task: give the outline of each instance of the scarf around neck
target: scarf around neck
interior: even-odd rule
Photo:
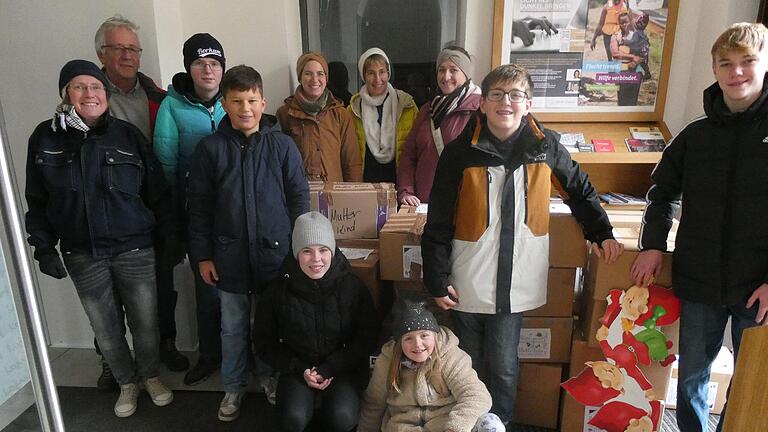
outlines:
[[[54,132],[57,131],[57,127],[66,132],[68,126],[83,132],[88,132],[90,128],[79,116],[75,110],[74,106],[63,102],[57,106],[51,123],[51,128]]]
[[[447,95],[440,94],[433,99],[430,106],[430,114],[435,128],[439,128],[444,118],[458,107],[469,93],[477,87],[471,83],[471,80],[467,80],[462,86],[457,87],[454,91]]]
[[[294,97],[302,110],[306,113],[312,116],[316,116],[324,109],[328,102],[330,93],[328,89],[324,89],[323,93],[317,100],[313,101],[308,100],[305,95],[300,84],[294,93]]]
[[[365,134],[367,146],[376,160],[381,164],[388,164],[394,159],[395,151],[395,130],[399,115],[398,109],[399,105],[397,92],[391,84],[387,82],[387,90],[384,94],[377,96],[371,96],[364,85],[360,92],[361,102],[361,118]],[[383,105],[381,123],[379,124],[377,107]]]

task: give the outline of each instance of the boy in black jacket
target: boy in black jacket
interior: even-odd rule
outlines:
[[[720,349],[727,320],[731,317],[734,355],[738,354],[742,331],[746,328],[767,323],[768,301],[768,224],[750,222],[763,220],[768,209],[768,123],[768,108],[765,76],[768,69],[768,29],[761,24],[739,23],[731,26],[717,39],[711,50],[713,71],[717,82],[704,91],[704,116],[688,124],[667,147],[652,175],[654,184],[649,191],[640,240],[641,251],[630,270],[636,285],[648,284],[661,269],[662,252],[666,250],[666,238],[676,212],[682,203],[682,214],[674,251],[673,286],[675,293],[682,301],[680,324],[680,365],[677,393],[677,421],[682,431],[706,431],[708,421],[707,390],[711,365]]]
[[[309,210],[308,186],[300,156],[294,142],[280,131],[274,116],[263,115],[265,104],[260,73],[242,64],[227,71],[221,80],[222,105],[227,114],[221,121],[216,133],[201,140],[193,155],[189,182],[190,254],[204,281],[217,289],[221,304],[222,382],[226,394],[220,405],[218,419],[230,422],[238,417],[248,381],[249,335],[251,303],[251,294],[260,292],[268,281],[277,275],[279,267],[289,252],[292,226],[298,216]]]

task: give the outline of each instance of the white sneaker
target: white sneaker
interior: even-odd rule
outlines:
[[[117,417],[128,417],[135,413],[137,406],[137,401],[140,391],[139,386],[135,383],[129,383],[131,384],[120,385],[121,390],[120,395],[114,407],[114,412]]]
[[[149,394],[153,402],[157,406],[165,406],[170,404],[173,400],[173,392],[165,386],[157,377],[149,378],[144,381],[144,388]]]
[[[221,402],[218,413],[218,420],[227,422],[236,420],[239,417],[241,405],[246,393],[244,392],[227,392]]]

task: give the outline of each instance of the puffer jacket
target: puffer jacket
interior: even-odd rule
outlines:
[[[171,185],[181,184],[186,187],[186,178],[189,172],[192,154],[201,138],[214,133],[220,121],[225,114],[218,96],[216,101],[209,109],[195,98],[193,84],[187,73],[177,73],[173,79],[173,83],[168,89],[168,95],[164,100],[158,112],[154,131],[153,146],[157,157],[162,165],[166,178]]]
[[[360,279],[352,273],[350,264],[341,252],[337,249],[332,260],[331,267],[320,280],[311,280],[304,274],[295,258],[288,256],[283,267],[283,275],[273,281],[260,298],[257,306],[252,334],[256,352],[271,366],[282,373],[302,373],[306,369],[315,367],[320,375],[326,378],[349,374],[361,375],[368,368],[368,355],[373,352],[378,333],[378,320],[369,291]]]
[[[595,189],[561,144],[557,133],[541,127],[530,114],[524,118],[511,143],[500,143],[489,131],[479,112],[458,138],[446,147],[438,163],[429,205],[429,211],[421,244],[424,263],[424,281],[433,298],[448,296],[447,286],[452,285],[462,301],[454,308],[461,312],[490,314],[522,312],[545,304],[549,261],[549,201],[552,188],[557,188],[589,240],[599,243],[612,237],[612,229]],[[512,145],[511,152],[505,157],[496,150],[499,145]]]
[[[362,182],[362,158],[359,152],[354,123],[351,116],[342,103],[331,94],[325,106],[317,116],[312,116],[304,112],[294,97],[285,98],[285,104],[278,109],[276,115],[283,132],[293,138],[302,156],[307,177],[309,181],[354,182]]]
[[[676,295],[684,300],[713,305],[732,305],[745,302],[760,285],[768,281],[768,225],[761,222],[768,213],[768,97],[768,74],[766,74],[762,94],[746,111],[733,114],[725,105],[722,91],[717,82],[704,91],[704,116],[689,123],[668,145],[652,174],[654,184],[647,194],[648,204],[644,213],[640,241],[641,249],[666,250],[666,238],[682,199],[682,215],[676,237],[672,284]]]
[[[400,114],[397,121],[396,132],[396,165],[398,164],[407,138],[418,113],[418,109],[411,95],[401,90],[396,90],[398,97],[398,111]],[[361,117],[361,98],[359,93],[356,93],[351,99],[347,110],[353,115],[359,148],[364,170],[364,163],[366,147],[366,141],[365,132]]]
[[[95,258],[106,258],[137,248],[151,247],[153,243],[153,229],[158,237],[173,235],[170,190],[143,134],[133,125],[105,114],[99,124],[86,133],[73,128],[52,130],[50,119],[38,125],[29,140],[26,169],[27,181],[25,194],[29,209],[26,215],[26,229],[29,234],[29,243],[35,247],[35,258],[56,252],[55,245],[60,244],[61,250],[91,254]]]
[[[228,116],[223,117],[216,133],[201,140],[193,154],[188,193],[189,213],[190,258],[194,264],[204,260],[213,260],[219,277],[217,288],[229,292],[241,294],[263,290],[267,282],[276,276],[284,259],[289,254],[292,228],[296,218],[309,210],[308,184],[306,180],[298,151],[290,138],[278,130],[275,117],[264,114],[260,120],[260,130],[247,137],[233,128]]]
[[[411,432],[415,431],[438,432],[449,430],[456,432],[470,432],[479,417],[488,412],[491,407],[491,397],[485,386],[479,379],[469,356],[458,347],[458,339],[447,327],[441,327],[436,339],[436,348],[439,353],[441,362],[442,380],[437,380],[438,385],[434,387],[435,380],[426,381],[425,372],[435,360],[429,360],[414,370],[400,365],[400,394],[389,388],[390,379],[389,372],[395,341],[391,341],[383,346],[381,355],[377,358],[371,380],[365,392],[357,432]]]
[[[430,109],[431,101],[422,106],[418,114],[404,146],[399,162],[397,176],[397,187],[399,200],[406,194],[415,195],[421,202],[428,203],[435,171],[439,157],[432,133],[432,125]],[[465,127],[467,123],[479,106],[481,97],[479,88],[475,87],[479,92],[467,95],[459,106],[444,118],[440,126],[440,132],[445,146],[455,139]]]

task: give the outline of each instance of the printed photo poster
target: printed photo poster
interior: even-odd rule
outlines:
[[[504,25],[502,39],[502,63],[517,63],[528,68],[534,81],[533,104],[535,111],[570,111],[577,108],[581,111],[607,111],[653,112],[655,107],[668,11],[668,0],[504,0]]]

